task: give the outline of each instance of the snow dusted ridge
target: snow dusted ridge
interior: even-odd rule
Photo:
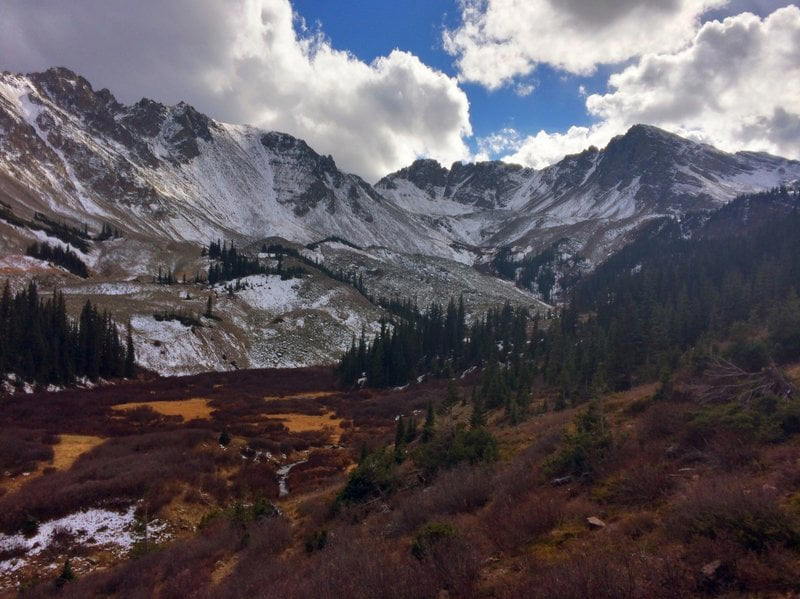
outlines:
[[[421,305],[462,295],[474,314],[505,301],[541,310],[538,298],[490,275],[490,262],[502,248],[517,261],[550,250],[558,294],[562,282],[608,258],[653,219],[715,209],[742,193],[800,180],[800,162],[754,153],[725,153],[648,126],[637,125],[602,149],[591,148],[540,171],[495,161],[444,167],[431,160],[420,160],[373,185],[338,169],[332,157],[319,155],[303,141],[282,133],[217,122],[184,103],[169,107],[145,98],[132,105],[121,105],[108,90],[94,90],[86,80],[65,68],[55,68],[39,74],[0,73],[0,279],[8,276],[15,291],[34,278],[46,289],[64,288],[73,313],[88,298],[123,323],[131,322],[139,363],[165,375],[250,367],[283,367],[334,362],[360,331],[373,332],[383,312],[350,287],[318,273],[288,281],[266,276],[248,277],[235,297],[197,285],[188,299],[182,290],[148,283],[160,268],[192,277],[208,268],[198,249],[213,239],[226,239],[254,254],[269,237],[296,244],[306,257],[361,277],[374,295],[416,297]],[[67,243],[31,226],[36,214],[96,233],[106,224],[120,230],[122,237],[91,243],[88,252],[70,246],[92,271],[86,282],[53,264],[23,256],[30,242]],[[175,320],[156,320],[153,314],[181,310],[200,315],[210,291],[221,319],[204,319],[201,326],[188,327]],[[349,243],[330,241],[309,250],[301,246],[333,237]]]
[[[361,246],[378,246],[472,263],[498,246],[549,243],[552,232],[567,227],[577,237],[594,235],[599,223],[637,221],[660,215],[710,209],[730,200],[737,194],[800,179],[800,163],[757,153],[727,154],[651,127],[636,126],[601,150],[592,148],[539,171],[501,162],[454,164],[449,170],[430,160],[420,160],[372,186],[356,176],[339,171],[332,157],[319,155],[302,141],[282,133],[216,122],[183,102],[171,107],[144,99],[131,106],[121,105],[108,90],[95,91],[85,79],[67,69],[55,68],[39,74],[0,74],[0,191],[19,206],[99,226],[100,221],[146,236],[205,243],[217,237],[250,241],[275,236],[304,243],[335,235]]]
[[[409,167],[385,177],[375,186],[379,192],[410,212],[420,215],[434,215],[430,222],[456,241],[495,248],[508,245],[536,251],[564,237],[578,241],[589,258],[596,262],[606,257],[632,228],[657,216],[674,215],[715,209],[739,195],[800,180],[800,162],[749,152],[729,154],[649,126],[638,125],[613,140],[602,150],[592,148],[539,171],[501,162],[488,162],[466,165],[456,163],[449,170],[430,160],[419,160]]]
[[[165,375],[181,375],[251,367],[290,367],[334,363],[362,329],[369,335],[378,330],[382,312],[350,287],[312,275],[286,280],[274,275],[252,275],[237,280],[243,288],[232,297],[220,286],[200,292],[191,287],[192,300],[185,299],[187,287],[134,282],[106,283],[85,282],[64,287],[68,302],[88,297],[91,301],[122,315],[117,317],[118,322],[131,321],[137,361],[141,366]],[[177,309],[194,314],[201,322],[201,326],[188,326],[176,320],[156,320],[154,313]],[[215,320],[202,317],[208,294],[213,295]]]
[[[7,73],[0,74],[0,187],[16,187],[10,195],[26,207],[96,225],[106,221],[124,231],[202,243],[219,237],[235,239],[276,236],[307,243],[335,234],[361,245],[379,245],[457,258],[448,238],[385,199],[361,178],[339,171],[331,157],[320,156],[300,140],[284,134],[214,121],[187,105],[166,106],[144,99],[132,106],[120,105],[108,90],[94,91],[86,80],[65,69],[54,69],[26,76]]]

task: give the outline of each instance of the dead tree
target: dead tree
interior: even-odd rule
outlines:
[[[734,401],[746,405],[761,397],[772,395],[783,398],[791,397],[797,392],[797,388],[773,363],[757,372],[748,372],[730,361],[715,355],[711,360],[703,382],[692,387],[692,391],[698,402],[703,404],[714,403],[722,403]]]

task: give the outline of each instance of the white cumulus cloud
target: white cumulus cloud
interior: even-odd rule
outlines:
[[[83,0],[74,3],[57,0],[4,0],[0,13],[0,67],[13,71],[33,71],[57,65],[69,67],[88,78],[97,87],[108,87],[127,103],[144,96],[171,103],[184,99],[217,119],[281,130],[303,138],[319,152],[333,154],[340,166],[373,180],[425,154],[448,164],[469,154],[463,139],[471,134],[468,99],[455,79],[433,69],[408,52],[397,50],[368,64],[336,48],[319,32],[310,32],[293,11],[289,0],[135,0]]]
[[[700,24],[700,16],[708,10],[725,5],[727,0],[461,0],[461,23],[457,28],[444,32],[445,49],[455,56],[461,79],[480,83],[493,90],[502,86],[518,76],[530,73],[539,64],[546,64],[574,74],[589,74],[599,64],[614,64],[648,53],[672,52],[681,48],[690,41]]]
[[[762,18],[750,13],[742,13],[722,20],[705,23],[688,46],[677,52],[644,55],[638,62],[609,77],[609,93],[590,95],[586,100],[587,111],[599,120],[592,127],[574,127],[565,133],[540,132],[523,140],[516,151],[505,158],[510,161],[537,166],[554,162],[565,154],[579,151],[591,144],[602,146],[635,123],[652,124],[728,151],[747,150],[768,152],[800,159],[800,8],[787,5]]]

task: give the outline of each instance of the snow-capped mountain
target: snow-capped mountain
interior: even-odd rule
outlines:
[[[504,301],[536,310],[548,309],[539,300],[558,301],[561,291],[641,232],[650,219],[713,210],[739,194],[800,180],[800,162],[754,153],[728,154],[648,126],[636,126],[601,150],[591,148],[540,171],[497,161],[444,167],[431,160],[421,160],[372,184],[338,169],[332,156],[323,156],[292,135],[214,121],[183,102],[170,107],[147,99],[126,106],[68,69],[55,68],[39,74],[0,73],[0,275],[17,288],[34,278],[46,289],[64,288],[74,309],[90,298],[120,322],[131,322],[142,363],[165,374],[247,366],[296,365],[334,361],[355,335],[374,328],[385,313],[346,280],[361,280],[373,297],[412,296],[422,304],[463,296],[471,315]],[[172,287],[155,284],[153,274],[162,270],[192,279],[210,266],[199,248],[222,237],[252,255],[276,238],[304,255],[307,274],[288,283],[273,275],[252,276],[233,297],[197,282]],[[25,253],[33,241],[66,246],[88,267],[87,280]],[[222,320],[189,330],[180,323],[158,321],[153,314],[170,310],[202,312],[208,294],[214,294]],[[493,275],[520,280],[524,271],[524,290]],[[79,244],[67,233],[86,228]],[[98,235],[109,226],[116,232],[112,237]]]
[[[262,238],[275,235],[306,243],[336,234],[360,245],[380,245],[448,257],[457,257],[445,235],[426,228],[417,218],[381,197],[362,178],[339,171],[332,157],[318,155],[302,141],[285,134],[217,122],[183,103],[170,107],[145,99],[131,106],[121,105],[108,90],[94,91],[88,81],[66,69],[58,68],[25,76],[4,72],[0,78],[0,190],[9,201],[27,208],[94,225],[105,222],[128,232],[206,243],[213,238]]]
[[[467,165],[456,163],[448,170],[432,160],[421,160],[380,180],[375,189],[408,211],[429,217],[427,222],[460,242],[493,248],[510,245],[524,253],[539,250],[561,239],[572,239],[594,261],[600,260],[631,231],[644,221],[657,216],[691,213],[717,208],[740,194],[791,182],[800,178],[800,162],[752,152],[726,153],[707,145],[694,142],[651,126],[637,125],[621,136],[614,138],[603,151],[592,147],[540,171],[495,161]]]
[[[448,169],[431,160],[420,160],[372,185],[357,176],[339,171],[332,157],[319,155],[304,142],[289,135],[215,121],[183,102],[169,107],[145,98],[130,107],[119,103],[108,89],[95,91],[87,80],[63,67],[41,73],[0,75],[0,191],[6,203],[97,227],[104,222],[131,233],[202,243],[217,237],[255,240],[274,235],[305,243],[336,235],[360,246],[375,246],[471,262],[506,245],[523,254],[539,251],[567,238],[594,263],[602,259],[644,221],[658,215],[687,213],[715,208],[741,193],[800,179],[800,163],[758,153],[728,154],[648,126],[637,125],[602,149],[590,148],[539,171],[497,161],[454,165]]]

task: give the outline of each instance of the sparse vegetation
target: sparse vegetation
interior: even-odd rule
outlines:
[[[201,320],[194,314],[188,311],[181,311],[165,310],[160,312],[156,312],[153,316],[155,320],[160,322],[167,321],[176,321],[187,327],[200,327],[204,326]]]
[[[795,334],[796,238],[776,243],[757,227],[734,240],[659,238],[657,256],[637,245],[582,283],[572,303],[554,319],[540,319],[507,306],[467,322],[457,301],[421,312],[412,302],[395,301],[384,329],[372,340],[355,340],[338,372],[323,368],[212,373],[175,379],[129,381],[116,387],[9,398],[0,413],[0,466],[11,473],[0,496],[0,527],[33,535],[49,520],[95,506],[135,509],[140,522],[156,517],[170,523],[170,540],[90,568],[79,550],[71,562],[77,576],[59,591],[66,596],[181,594],[198,587],[223,597],[585,597],[632,598],[790,596],[800,592],[796,574],[800,569],[800,402]],[[54,437],[64,433],[103,436],[66,467],[55,467]],[[696,260],[698,284],[675,285],[669,274],[687,275],[687,259]],[[54,568],[49,580],[32,585],[33,596],[53,593]],[[719,251],[735,252],[738,275],[716,255]],[[768,270],[774,284],[761,294],[755,281]],[[54,552],[39,557],[61,567],[67,554]],[[60,532],[59,543],[73,549],[76,542]],[[20,584],[33,568],[12,575]],[[768,265],[770,251],[780,258],[780,265]],[[367,372],[366,386],[350,385]],[[20,554],[13,545],[0,558]],[[36,473],[20,484],[23,469]],[[754,255],[740,255],[739,243]]]

